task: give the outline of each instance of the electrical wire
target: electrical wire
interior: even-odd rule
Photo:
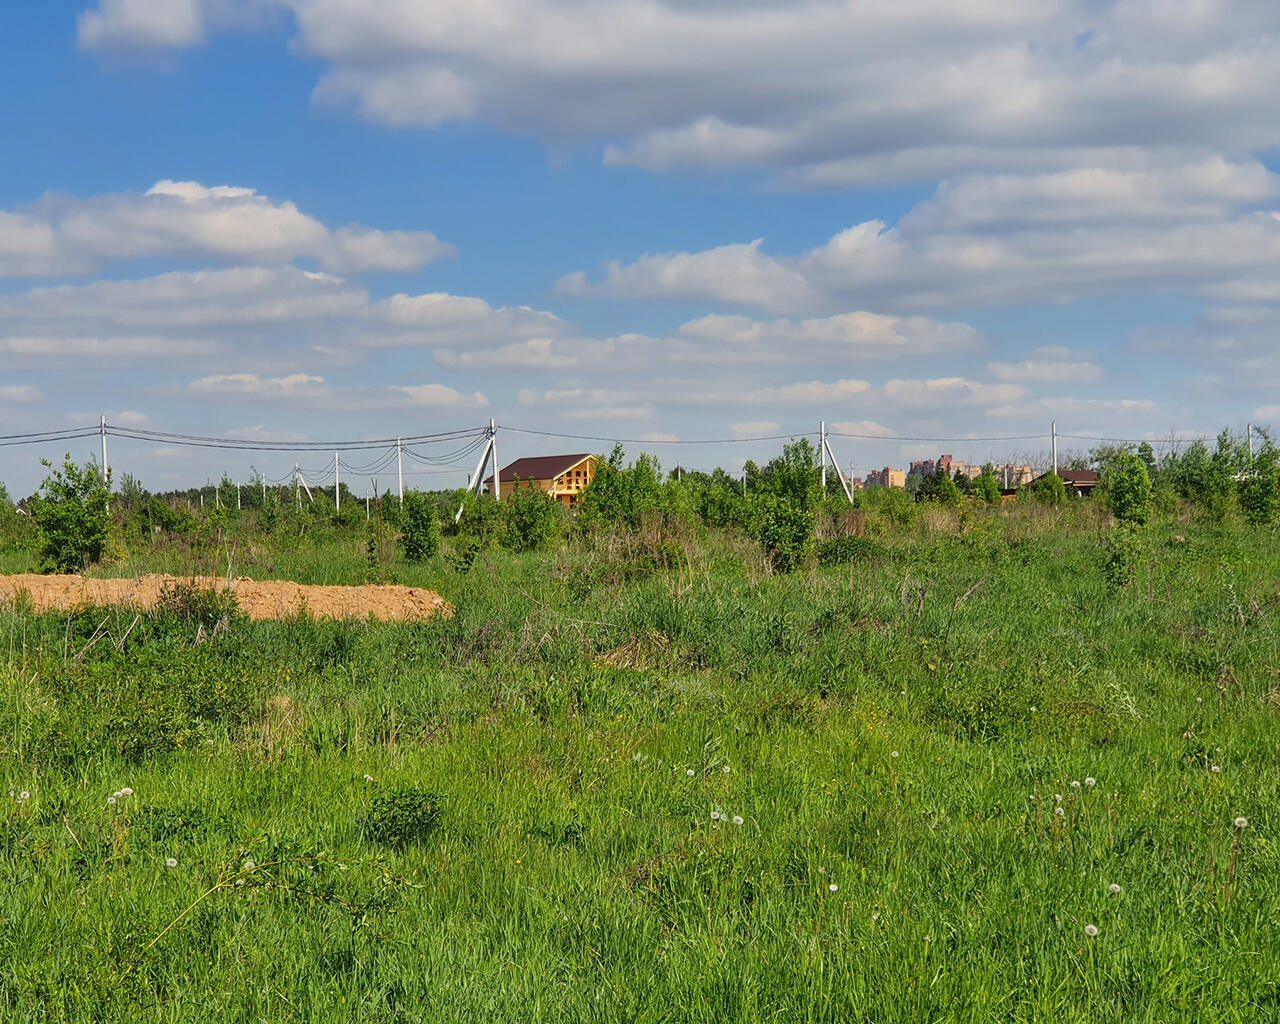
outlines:
[[[525,428],[499,424],[498,429],[517,433],[580,440],[586,440],[633,444],[742,444],[760,441],[777,440],[789,440],[801,437],[818,437],[818,432],[814,431],[747,437],[700,439],[659,439],[631,438],[563,433]]]

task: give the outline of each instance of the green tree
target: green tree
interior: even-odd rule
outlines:
[[[1036,479],[1030,486],[1032,498],[1039,503],[1052,506],[1061,505],[1066,499],[1066,490],[1064,480],[1055,472],[1049,472]]]
[[[436,511],[436,503],[420,492],[414,491],[405,494],[401,530],[401,541],[404,557],[410,561],[424,561],[431,558],[438,552],[441,542],[441,530]]]
[[[518,551],[529,551],[543,548],[558,532],[563,513],[563,507],[540,488],[530,485],[521,487],[518,480],[510,496],[503,503],[503,521],[502,546]]]
[[[50,472],[41,485],[41,493],[30,501],[30,512],[38,531],[42,572],[79,572],[100,560],[108,538],[110,526],[109,502],[110,494],[110,473],[105,485],[95,465],[78,466],[67,453],[60,469],[47,460],[40,460]]]
[[[955,482],[945,470],[939,469],[925,477],[921,484],[917,497],[921,500],[932,501],[947,507],[953,507],[959,504],[961,499],[961,493]]]
[[[1239,482],[1239,503],[1245,519],[1253,525],[1269,525],[1275,523],[1280,514],[1280,451],[1270,439],[1266,438],[1261,448],[1253,457],[1250,468]]]
[[[1117,520],[1123,523],[1141,525],[1148,521],[1152,512],[1152,486],[1146,464],[1138,455],[1126,451],[1117,453],[1107,462],[1101,480],[1103,496]]]
[[[977,477],[972,481],[973,487],[973,494],[981,500],[988,504],[998,504],[1001,500],[1000,486],[990,465],[986,465]]]

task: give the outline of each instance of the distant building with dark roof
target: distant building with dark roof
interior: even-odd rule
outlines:
[[[1067,470],[1063,469],[1058,471],[1057,475],[1063,480],[1068,495],[1083,496],[1090,495],[1099,483],[1100,477],[1098,472],[1091,470]],[[1049,473],[1043,473],[1037,480],[1049,475]]]
[[[501,499],[507,499],[517,487],[536,487],[569,507],[575,506],[581,493],[594,479],[597,456],[587,453],[531,457],[519,459],[502,468],[499,474]],[[493,475],[484,480],[488,493],[493,494]]]

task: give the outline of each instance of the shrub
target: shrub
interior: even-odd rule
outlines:
[[[1066,498],[1066,490],[1064,480],[1055,472],[1050,472],[1035,480],[1030,486],[1031,495],[1034,500],[1042,504],[1053,506],[1062,504]]]
[[[110,530],[109,499],[109,481],[104,485],[94,465],[76,466],[68,453],[60,470],[47,460],[40,460],[51,471],[41,485],[41,493],[31,501],[31,515],[38,529],[42,572],[78,572],[101,559]]]
[[[375,798],[364,822],[364,835],[369,840],[393,847],[400,847],[426,841],[438,827],[440,814],[440,797],[412,786]]]
[[[503,516],[502,546],[517,551],[530,551],[542,548],[557,534],[563,514],[563,507],[545,492],[532,485],[521,487],[518,480],[512,493],[502,504]]]
[[[855,536],[843,536],[820,542],[817,549],[818,562],[824,566],[838,565],[868,558],[875,552],[875,544],[870,538]]]
[[[1114,455],[1106,464],[1101,483],[1104,496],[1117,520],[1123,523],[1142,525],[1148,521],[1152,513],[1152,486],[1147,467],[1140,457],[1131,453],[1125,452]]]
[[[1250,471],[1239,482],[1239,501],[1242,513],[1249,523],[1255,525],[1268,525],[1274,523],[1280,515],[1280,468],[1277,463],[1280,459],[1280,451],[1268,439],[1253,459]]]
[[[1000,485],[990,467],[986,466],[982,471],[973,481],[972,491],[976,497],[988,504],[998,504],[1001,500]]]
[[[796,501],[776,494],[760,494],[752,497],[752,516],[755,535],[763,546],[774,568],[782,572],[789,572],[803,564],[811,548],[816,516],[813,510],[804,508]]]
[[[1114,590],[1123,588],[1131,581],[1135,573],[1140,553],[1140,549],[1136,532],[1131,525],[1122,525],[1111,532],[1107,538],[1104,547],[1106,557],[1103,564],[1103,575],[1108,587]]]
[[[424,561],[431,558],[438,552],[441,541],[441,530],[437,516],[435,502],[419,492],[411,492],[405,495],[402,519],[402,546],[404,557],[410,561]]]

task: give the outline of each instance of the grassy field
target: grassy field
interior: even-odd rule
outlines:
[[[1280,635],[1280,551],[1274,531],[1163,522],[1143,531],[1135,579],[1120,590],[1103,581],[1103,527],[1086,507],[938,516],[913,529],[873,537],[848,565],[771,576],[754,546],[717,536],[675,538],[643,558],[620,542],[523,555],[485,550],[465,574],[445,560],[395,570],[399,581],[433,586],[459,607],[454,620],[408,625],[243,621],[196,601],[138,619],[123,609],[40,616],[20,607],[0,610],[0,765],[5,789],[0,854],[0,1015],[7,1021],[1128,1021],[1280,1020]],[[363,544],[239,545],[234,573],[346,584],[366,578]],[[157,550],[131,556],[116,572],[196,569],[191,555]]]

